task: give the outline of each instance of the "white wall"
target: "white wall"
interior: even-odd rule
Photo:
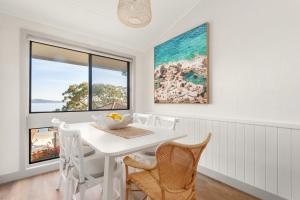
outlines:
[[[97,38],[94,36],[84,35],[80,35],[68,30],[59,29],[27,21],[6,15],[0,14],[0,89],[1,93],[0,100],[0,109],[1,113],[0,118],[0,155],[1,159],[0,163],[0,182],[2,181],[1,176],[7,174],[22,171],[27,159],[23,156],[29,146],[24,146],[23,141],[21,141],[23,134],[28,134],[28,132],[21,128],[21,124],[26,122],[27,114],[22,112],[24,106],[23,97],[27,95],[28,90],[23,91],[24,86],[23,85],[26,74],[21,73],[25,71],[20,68],[28,66],[20,61],[25,59],[21,58],[24,48],[23,46],[24,42],[21,38],[21,30],[25,29],[38,32],[59,38],[90,46],[104,51],[125,53],[128,55],[135,56],[136,60],[136,66],[139,66],[141,61],[140,56],[140,52],[125,48],[123,48],[121,44],[119,46],[101,41],[101,37]],[[90,113],[77,113],[72,115],[64,114],[58,114],[58,116],[70,121],[81,121],[89,119]],[[135,88],[130,88],[133,93]],[[35,123],[44,123],[39,121]]]
[[[142,91],[143,95],[137,95],[137,107],[139,111],[167,114],[195,114],[229,118],[287,122],[292,123],[300,123],[300,66],[300,25],[299,21],[300,15],[298,9],[300,5],[299,1],[293,0],[282,1],[238,0],[202,0],[189,14],[179,21],[166,33],[165,32],[156,45],[205,22],[209,22],[209,42],[210,64],[209,68],[210,84],[210,105],[177,104],[173,105],[153,104],[153,48],[148,51],[143,68],[137,70],[138,91]]]
[[[282,1],[238,0],[202,0],[192,11],[167,31],[147,53],[144,57],[143,68],[137,68],[137,90],[143,95],[137,95],[136,106],[137,112],[149,112],[157,114],[172,115],[181,118],[177,131],[184,132],[190,136],[185,139],[188,143],[200,142],[201,137],[209,131],[213,132],[213,137],[200,162],[202,172],[240,189],[264,199],[300,199],[298,189],[300,185],[299,168],[300,153],[299,155],[300,95],[300,22],[299,1],[293,0]],[[153,63],[154,59],[153,50],[154,46],[205,22],[209,23],[209,49],[210,105],[176,104],[154,104],[153,85]]]

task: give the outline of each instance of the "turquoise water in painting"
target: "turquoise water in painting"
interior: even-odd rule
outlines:
[[[155,68],[160,65],[166,63],[172,62],[176,62],[182,60],[192,60],[195,56],[200,55],[207,55],[207,32],[208,24],[204,24],[197,27],[174,38],[159,45],[154,48],[154,62]]]
[[[202,75],[198,76],[192,71],[187,73],[184,76],[186,81],[191,82],[197,85],[205,85],[206,81],[206,78]]]

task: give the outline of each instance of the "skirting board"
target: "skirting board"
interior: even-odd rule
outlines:
[[[6,183],[11,182],[17,180],[23,179],[29,177],[52,171],[58,170],[58,165],[56,161],[55,163],[53,163],[41,166],[34,167],[28,168],[28,169],[12,173],[3,175],[0,175],[0,185]]]
[[[286,199],[273,194],[255,187],[232,178],[222,174],[209,169],[205,167],[199,165],[197,170],[202,174],[203,174],[216,180],[226,184],[232,187],[239,189],[239,190],[249,194],[256,197],[260,199],[267,200],[286,200]]]

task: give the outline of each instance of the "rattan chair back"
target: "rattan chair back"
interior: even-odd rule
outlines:
[[[209,134],[205,140],[205,141],[200,144],[192,145],[185,145],[173,142],[163,144],[158,148],[156,153],[157,165],[159,177],[160,185],[166,190],[176,190],[187,189],[191,187],[195,180],[199,158],[200,158],[201,154],[210,140],[211,134]]]

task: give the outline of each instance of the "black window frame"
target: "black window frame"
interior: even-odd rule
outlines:
[[[130,110],[130,82],[130,78],[131,72],[130,74],[131,63],[128,61],[114,58],[106,56],[94,54],[82,51],[72,49],[58,46],[50,44],[42,43],[43,42],[30,41],[29,50],[29,102],[29,112],[30,114],[51,113],[56,113],[77,112],[84,112],[105,111],[109,111],[126,110]],[[88,83],[89,87],[88,94],[88,108],[87,110],[69,111],[46,111],[32,112],[31,108],[32,102],[32,91],[31,93],[32,87],[32,43],[35,43],[54,47],[73,51],[87,54],[88,56]],[[93,109],[92,106],[92,67],[93,69],[92,60],[92,56],[97,56],[111,59],[120,61],[128,63],[127,64],[127,108],[109,109]]]
[[[53,127],[49,126],[51,127],[44,127],[34,128],[30,128],[28,129],[29,137],[28,136],[29,141],[28,139],[29,145],[29,164],[34,164],[47,161],[52,160],[59,159],[60,157],[59,155],[55,157],[45,159],[36,161],[32,161],[31,156],[32,152],[31,133],[31,129],[36,129],[51,128],[55,128]]]

